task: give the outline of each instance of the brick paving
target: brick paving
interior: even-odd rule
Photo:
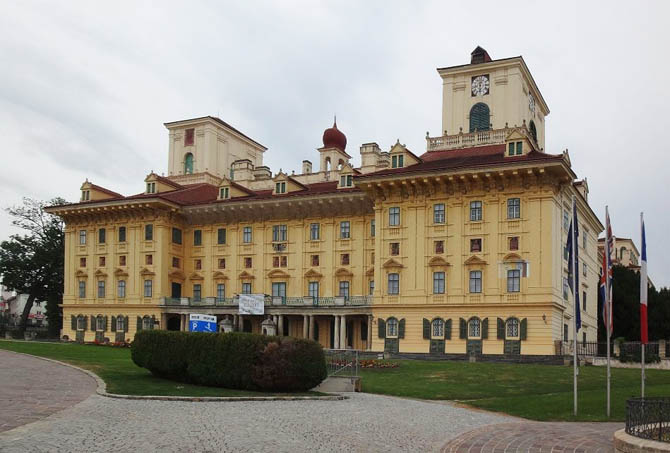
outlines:
[[[476,429],[461,435],[447,443],[441,450],[445,453],[496,453],[529,452],[543,453],[556,452],[613,452],[613,435],[615,431],[624,427],[624,423],[571,423],[549,422],[524,422],[518,423],[507,423],[491,425]]]
[[[39,359],[6,351],[0,349],[0,433],[28,423],[34,422],[78,403],[89,397],[96,390],[96,381],[89,376],[77,370]]]

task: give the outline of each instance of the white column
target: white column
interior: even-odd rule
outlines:
[[[342,349],[346,349],[347,347],[346,326],[346,316],[341,314],[340,319],[340,348]]]
[[[238,315],[238,331],[240,331],[240,333],[243,329],[243,315]]]
[[[308,332],[309,324],[309,320],[308,315],[303,315],[303,338],[309,338],[309,330]]]
[[[314,339],[314,315],[309,315],[309,339]]]
[[[336,315],[334,315],[334,343],[333,348],[335,349],[339,349],[340,347],[340,316]]]
[[[372,315],[368,315],[367,318],[367,342],[366,349],[369,350],[371,349],[372,341]]]
[[[280,315],[276,316],[278,317],[277,330],[277,335],[279,336],[283,336],[283,332],[284,332],[283,326],[284,316],[280,314]]]

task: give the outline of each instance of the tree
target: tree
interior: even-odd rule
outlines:
[[[23,205],[6,209],[14,219],[11,224],[29,232],[23,235],[12,235],[9,240],[0,243],[0,273],[4,285],[18,293],[29,294],[19,324],[21,330],[25,330],[28,316],[35,301],[47,301],[47,315],[50,333],[57,335],[62,323],[60,310],[58,304],[62,302],[64,265],[64,225],[61,219],[44,211],[45,206],[61,205],[67,203],[61,198],[56,198],[47,203],[24,197]]]

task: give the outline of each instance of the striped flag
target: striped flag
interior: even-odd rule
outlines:
[[[601,285],[600,289],[603,302],[603,321],[606,331],[611,335],[613,331],[612,300],[612,259],[611,259],[614,242],[608,209],[606,206],[606,233],[604,246],[603,267],[603,274],[601,278]]]
[[[641,344],[648,344],[647,311],[647,293],[648,287],[647,266],[646,242],[644,221],[643,217],[643,213],[641,213],[641,257],[640,280],[640,320]]]

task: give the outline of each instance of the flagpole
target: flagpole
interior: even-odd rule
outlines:
[[[646,329],[646,324],[643,326],[641,321],[641,397],[644,398],[645,392],[645,336],[642,332],[642,328]],[[644,226],[643,213],[640,214],[641,228],[641,242],[645,242],[644,233]],[[642,271],[640,274],[641,282],[641,286],[647,283],[642,281]],[[642,244],[642,246],[645,250],[645,256],[646,254],[646,244]],[[646,279],[646,271],[645,269],[644,276]],[[642,305],[643,301],[641,298],[640,302]],[[645,299],[643,303],[648,303]],[[646,259],[646,255],[644,258]],[[642,296],[642,290],[641,293]]]
[[[575,264],[575,236],[574,232],[576,227],[574,214],[575,210],[575,197],[573,194],[572,199],[572,227],[570,231],[572,235],[571,246],[571,261],[570,265],[572,270],[573,287],[575,287],[573,294],[573,374],[574,416],[577,416],[578,409],[577,386],[578,367],[577,362],[578,358],[577,351],[577,330],[576,326],[577,320],[577,299],[575,296],[578,290],[575,283],[575,272],[577,272]]]
[[[605,274],[605,299],[607,320],[605,320],[607,336],[607,413],[607,417],[610,418],[610,409],[611,405],[610,403],[611,381],[610,358],[610,348],[611,334],[610,330],[611,312],[609,278],[609,269],[608,267],[610,256],[605,256],[605,265],[603,271]],[[606,254],[610,255],[609,242],[609,221],[608,206],[606,206],[606,226],[605,245],[604,249]]]

